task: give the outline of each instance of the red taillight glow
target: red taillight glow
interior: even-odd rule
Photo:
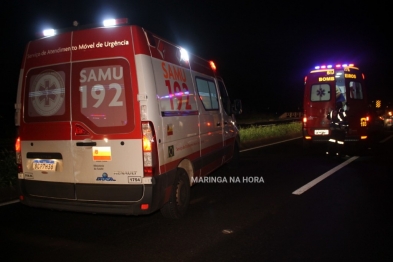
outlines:
[[[23,172],[22,165],[22,160],[21,147],[21,143],[20,138],[19,136],[16,140],[15,145],[16,161],[18,172],[18,173],[22,173]]]
[[[75,135],[89,135],[89,133],[86,129],[79,125],[75,125]]]
[[[20,152],[21,148],[20,142],[20,138],[19,136],[16,140],[15,146],[15,150],[17,153]]]
[[[142,123],[142,142],[143,158],[143,162],[144,176],[146,176],[150,177],[154,175],[158,172],[157,163],[158,159],[156,146],[155,143],[155,135],[153,125],[151,122],[145,121],[143,122]]]
[[[209,63],[212,70],[215,71],[216,71],[216,66],[214,62],[212,61],[209,62]]]
[[[141,210],[145,210],[149,209],[149,204],[141,204]]]

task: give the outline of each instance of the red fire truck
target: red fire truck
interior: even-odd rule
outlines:
[[[356,67],[352,64],[337,64],[335,65],[326,65],[318,66],[305,77],[304,83],[305,87],[304,92],[304,101],[303,105],[304,109],[303,121],[303,145],[308,148],[311,144],[321,142],[327,142],[331,133],[329,126],[330,122],[326,117],[329,112],[334,109],[337,102],[342,102],[345,111],[347,109],[348,123],[345,142],[358,142],[367,140],[367,127],[368,123],[366,94],[364,74]]]

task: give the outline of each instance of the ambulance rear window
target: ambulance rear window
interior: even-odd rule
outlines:
[[[28,72],[25,84],[26,85],[25,100],[25,105],[27,109],[24,113],[24,118],[26,122],[37,122],[60,121],[65,121],[70,119],[69,112],[69,92],[66,87],[69,86],[69,81],[67,77],[69,74],[69,64],[63,64],[42,68],[33,69]]]
[[[325,84],[316,84],[311,86],[311,101],[315,102],[318,101],[328,101],[331,99],[330,86],[331,85]]]
[[[87,61],[74,63],[72,70],[73,74],[72,83],[72,103],[73,107],[72,116],[74,121],[81,121],[90,127],[94,132],[99,134],[129,132],[134,128],[134,114],[129,109],[133,108],[131,84],[130,71],[128,62],[123,59],[107,59],[105,60]]]

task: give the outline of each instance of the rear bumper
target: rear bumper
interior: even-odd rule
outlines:
[[[171,190],[176,172],[172,171],[153,178],[152,179],[152,184],[134,185],[98,185],[80,184],[54,183],[39,181],[33,181],[20,179],[18,185],[19,195],[22,196],[21,203],[32,207],[45,208],[57,210],[91,213],[118,214],[123,215],[141,215],[153,213],[160,208],[168,200],[164,197],[167,196],[166,192]],[[51,188],[67,188],[75,188],[75,192],[74,196],[66,198],[61,198],[54,196],[45,196],[46,189]],[[148,204],[148,208],[144,209],[140,208],[144,204]],[[40,187],[43,193],[37,194]]]
[[[309,141],[313,143],[323,143],[328,142],[331,136],[329,135],[317,135],[311,134],[313,135],[308,134],[311,133],[306,131],[308,130],[303,129],[303,138],[305,141]],[[367,141],[367,139],[361,139],[361,135],[355,135],[357,136],[350,135],[346,135],[344,142],[358,142]],[[365,136],[367,136],[366,133]]]

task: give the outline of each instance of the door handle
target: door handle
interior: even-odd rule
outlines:
[[[96,146],[96,142],[77,142],[76,145],[79,146]]]

